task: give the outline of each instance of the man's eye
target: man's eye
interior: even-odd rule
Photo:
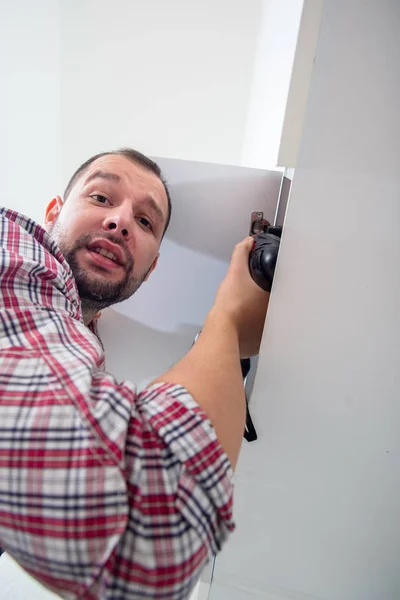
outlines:
[[[141,224],[146,228],[150,230],[153,230],[152,224],[151,223],[147,218],[143,217],[139,217],[138,219]]]
[[[90,196],[99,203],[102,204],[109,204],[110,202],[107,198],[101,195],[97,194],[94,194]]]

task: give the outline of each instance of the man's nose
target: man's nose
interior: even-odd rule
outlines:
[[[125,215],[124,211],[121,210],[117,212],[114,212],[106,217],[103,222],[103,227],[106,231],[110,231],[117,235],[121,235],[125,239],[130,239],[132,225],[130,223],[128,215]]]

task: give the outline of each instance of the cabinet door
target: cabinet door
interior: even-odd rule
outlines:
[[[172,199],[172,219],[160,251],[160,258],[156,269],[132,298],[105,311],[99,322],[100,333],[106,348],[107,369],[121,379],[128,379],[142,385],[165,371],[189,350],[197,333],[201,330],[206,315],[213,303],[217,288],[226,273],[234,245],[249,234],[251,212],[256,209],[263,210],[265,219],[274,222],[282,179],[281,172],[170,159],[154,158],[161,167],[168,182]]]
[[[216,561],[210,600],[396,600],[400,598],[400,371],[399,367],[400,347],[400,232],[400,126],[399,109],[400,3],[389,0],[326,0],[301,142],[252,397],[252,413],[259,436],[257,443],[244,445],[237,468],[235,506],[237,530]]]

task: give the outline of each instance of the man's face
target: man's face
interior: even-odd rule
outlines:
[[[46,211],[45,227],[59,246],[73,272],[84,308],[98,310],[130,297],[147,278],[156,265],[160,245],[168,213],[168,201],[163,184],[155,174],[119,155],[108,155],[95,160],[77,180],[64,204],[59,197],[53,199]]]

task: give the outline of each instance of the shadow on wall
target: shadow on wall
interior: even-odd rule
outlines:
[[[160,331],[147,326],[111,308],[104,311],[99,322],[99,331],[106,350],[106,369],[120,381],[128,379],[142,388],[154,378],[160,376],[188,352],[196,335],[203,325],[185,324],[180,324],[175,332]]]

